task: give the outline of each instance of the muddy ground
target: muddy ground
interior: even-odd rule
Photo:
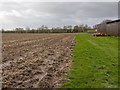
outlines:
[[[67,81],[66,74],[67,76],[67,71],[70,65],[71,56],[71,52],[74,45],[74,38],[75,34],[3,34],[2,37],[3,42],[2,47],[2,54],[3,58],[2,63],[2,82],[3,88],[7,87],[16,88],[49,88],[47,87],[53,88],[58,87],[63,83]]]

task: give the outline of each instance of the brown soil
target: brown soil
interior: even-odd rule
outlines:
[[[74,38],[75,34],[3,34],[2,37],[3,42],[2,49],[3,60],[2,61],[2,76],[3,74],[2,80],[3,80],[2,84],[5,89],[5,87],[18,88],[49,88],[58,87],[59,85],[67,80],[65,77],[67,72],[67,70],[70,64],[71,56],[71,52],[72,48],[74,45]]]

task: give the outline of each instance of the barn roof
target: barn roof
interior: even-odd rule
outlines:
[[[106,23],[108,24],[116,22],[120,22],[120,19],[116,20],[108,22]]]

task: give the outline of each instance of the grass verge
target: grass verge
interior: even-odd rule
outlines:
[[[68,77],[71,80],[63,84],[63,88],[117,88],[118,86],[118,38],[116,37],[94,37],[88,34],[84,33],[79,33],[81,34],[77,34],[75,40],[76,44],[73,51],[73,54],[71,68],[69,72]]]

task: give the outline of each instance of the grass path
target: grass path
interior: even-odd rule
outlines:
[[[79,33],[81,34],[77,34],[75,39],[76,43],[76,44],[73,51],[73,58],[72,62],[71,69],[68,76],[70,80],[70,81],[65,83],[63,86],[65,88],[114,88],[118,87],[118,39],[115,37],[94,37],[88,34],[84,33]]]

